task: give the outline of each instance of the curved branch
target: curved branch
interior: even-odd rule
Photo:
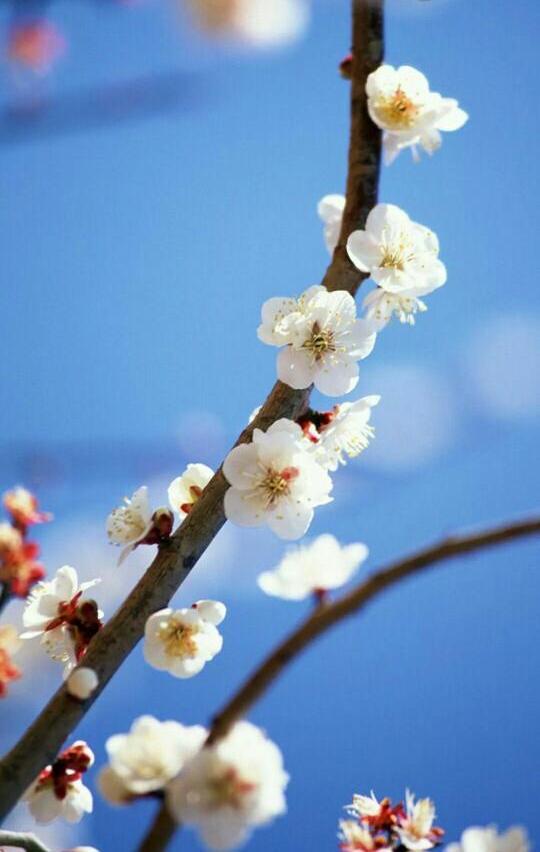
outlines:
[[[24,833],[0,830],[0,847],[5,846],[23,849],[29,852],[50,852],[49,848],[42,844],[36,836],[30,833]]]
[[[108,682],[143,635],[145,622],[152,613],[165,607],[224,524],[223,497],[228,486],[220,468],[190,513],[166,545],[162,546],[149,568],[122,605],[91,643],[83,663],[95,671],[99,679],[99,686],[88,699],[81,702],[68,694],[65,686],[60,687],[39,716],[0,763],[0,821],[7,815],[42,768],[55,758],[64,741],[84,716]],[[340,243],[323,280],[328,289],[347,289],[353,294],[363,278],[343,254],[347,231],[363,225],[368,212],[377,203],[377,183],[380,153],[380,132],[366,119],[365,75],[382,61],[382,0],[353,0],[353,47],[355,55],[352,84],[351,105],[352,112],[347,200]],[[254,427],[265,430],[276,420],[283,417],[296,419],[307,406],[310,390],[295,390],[277,381],[257,418],[240,435],[237,444],[250,441]]]

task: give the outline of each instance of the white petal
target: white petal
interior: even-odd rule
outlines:
[[[260,474],[258,463],[258,452],[257,447],[253,444],[243,444],[232,449],[227,456],[223,465],[223,472],[225,477],[230,484],[236,488],[243,490],[248,490],[252,488],[255,480]]]
[[[302,389],[307,388],[313,383],[313,370],[310,357],[307,352],[300,350],[296,350],[289,346],[279,352],[277,358],[277,374],[279,379],[286,384],[295,389]]]
[[[216,626],[220,624],[225,618],[227,611],[226,607],[222,602],[211,600],[200,600],[195,605],[200,616],[206,621]]]
[[[255,498],[247,496],[245,491],[240,491],[235,488],[229,488],[225,495],[224,502],[224,512],[228,520],[241,526],[245,526],[250,527],[259,526],[265,522],[265,513],[264,508],[261,502]]]

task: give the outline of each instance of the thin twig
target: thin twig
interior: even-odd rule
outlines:
[[[156,850],[165,850],[171,841],[175,833],[181,826],[173,819],[164,803],[158,812],[156,817],[144,839],[138,848],[138,852],[156,852]]]
[[[54,759],[65,740],[83,717],[143,634],[146,620],[154,612],[165,607],[224,524],[223,498],[228,486],[220,468],[217,472],[188,516],[166,545],[161,548],[151,565],[117,612],[93,640],[85,657],[85,665],[93,669],[99,677],[99,686],[87,700],[80,701],[70,696],[64,685],[60,688],[34,722],[0,763],[0,822],[7,815],[42,768]],[[368,211],[376,204],[378,164],[380,153],[380,132],[372,127],[366,130],[364,85],[366,68],[379,65],[382,59],[382,0],[353,0],[354,18],[354,50],[357,61],[352,84],[352,111],[361,110],[365,118],[361,121],[352,120],[349,166],[353,173],[348,176],[345,221],[356,227],[363,226]],[[250,441],[254,427],[265,430],[276,420],[283,417],[296,419],[307,406],[310,390],[295,390],[277,381],[257,418],[240,435],[237,444]],[[355,292],[362,277],[358,271],[345,275],[347,267],[340,252],[336,251],[323,282],[329,289],[337,289],[339,274],[344,273],[340,288]],[[360,161],[371,164],[369,180],[359,165]]]
[[[50,850],[40,842],[36,836],[30,833],[24,833],[0,830],[0,847],[5,846],[19,848],[32,852],[50,852]]]
[[[287,637],[280,643],[246,680],[240,688],[213,719],[206,745],[210,745],[225,736],[236,722],[241,719],[294,659],[320,636],[335,625],[361,610],[384,590],[410,576],[444,561],[489,547],[532,535],[540,534],[540,516],[484,530],[455,535],[380,569],[336,601],[317,608]],[[170,836],[161,845],[156,829],[165,819],[167,808],[163,802],[143,846],[139,847],[139,852],[161,852],[166,849]],[[150,837],[154,838],[154,845],[147,845]]]

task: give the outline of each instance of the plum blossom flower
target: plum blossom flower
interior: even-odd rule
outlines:
[[[324,235],[325,243],[329,253],[332,254],[338,242],[346,200],[344,195],[338,194],[330,194],[325,196],[319,201],[317,209],[318,214],[324,225]]]
[[[37,497],[29,491],[21,486],[17,487],[4,493],[3,498],[4,507],[12,517],[15,526],[23,530],[28,526],[45,522],[50,521],[53,517],[51,513],[40,511]]]
[[[26,597],[31,587],[45,576],[45,571],[42,565],[35,561],[39,551],[39,547],[37,543],[25,540],[18,527],[5,523],[0,523],[0,583],[7,586],[10,594],[19,597]]]
[[[266,523],[275,534],[284,539],[298,539],[306,532],[312,520],[315,507],[331,502],[330,492],[333,486],[330,477],[304,445],[302,428],[291,420],[283,419],[276,422],[265,432],[256,428],[253,433],[253,442],[233,448],[225,460],[223,467],[224,474],[231,486],[225,494],[224,507],[226,518],[241,526],[259,526]]]
[[[333,535],[323,534],[307,545],[300,546],[288,552],[274,570],[261,573],[258,578],[258,585],[267,594],[289,600],[301,600],[313,594],[337,588],[348,581],[368,555],[368,548],[360,543],[342,546]]]
[[[67,679],[66,686],[68,693],[82,701],[87,699],[95,690],[98,686],[99,680],[95,671],[87,667],[77,667],[71,673]]]
[[[526,832],[522,827],[516,826],[509,828],[506,832],[499,834],[494,826],[480,827],[473,826],[463,832],[460,842],[449,844],[444,852],[529,852],[530,846],[529,840]]]
[[[139,544],[143,542],[153,528],[153,512],[150,506],[147,486],[142,486],[134,492],[131,498],[124,497],[125,505],[114,508],[107,518],[106,527],[107,534],[111,543],[124,546],[119,557],[118,564],[122,563],[129,553]]]
[[[426,227],[412,221],[404,211],[394,205],[379,204],[368,214],[365,230],[357,230],[350,235],[347,242],[347,250],[350,258],[357,268],[369,274],[379,287],[364,300],[368,319],[375,320],[379,327],[385,325],[394,312],[404,322],[414,323],[414,314],[427,308],[420,298],[432,292],[446,282],[446,268],[439,258],[439,244],[436,235]]]
[[[205,600],[195,603],[192,607],[178,610],[164,609],[155,613],[148,618],[145,629],[144,658],[154,668],[165,671],[178,678],[189,678],[200,672],[208,661],[212,660],[222,649],[223,639],[217,628],[226,615],[226,606],[218,601]]]
[[[353,820],[341,820],[339,824],[339,831],[338,836],[340,843],[341,852],[372,852],[376,849],[379,852],[387,852],[392,847],[376,845],[375,840],[369,830]]]
[[[346,464],[345,455],[351,458],[355,457],[365,450],[368,446],[375,433],[373,427],[369,424],[372,408],[377,405],[380,400],[379,395],[370,395],[353,402],[346,402],[335,406],[332,412],[328,412],[327,416],[318,427],[318,440],[315,445],[315,450],[320,463],[327,469],[331,471],[337,470],[339,465]]]
[[[148,714],[135,720],[129,733],[114,735],[107,740],[105,745],[110,764],[102,770],[99,777],[99,787],[105,798],[116,805],[136,796],[142,796],[164,788],[199,750],[204,743],[207,733],[202,726],[185,726],[175,721],[161,722]]]
[[[308,23],[308,6],[305,0],[273,0],[272,4],[264,0],[188,0],[196,22],[201,28],[213,34],[228,36],[256,47],[270,47],[288,43],[302,35]]]
[[[93,799],[92,794],[82,781],[82,776],[94,762],[93,752],[84,741],[78,741],[60,754],[53,764],[46,767],[27,791],[24,798],[34,819],[40,824],[47,824],[60,817],[71,823],[78,823],[85,813],[91,813],[93,809]]]
[[[177,821],[197,829],[205,845],[214,850],[227,850],[239,845],[247,838],[254,827],[265,824],[286,810],[284,791],[288,781],[280,750],[260,729],[245,720],[237,723],[225,738],[201,750],[169,786],[166,793],[169,809]]]
[[[435,806],[429,798],[420,799],[415,803],[414,796],[407,789],[406,794],[406,814],[400,821],[399,825],[396,829],[402,844],[409,850],[424,850],[432,848],[438,841],[440,835],[437,830],[434,831],[433,824],[435,817]]]
[[[457,100],[441,96],[439,93],[430,91],[428,80],[421,72],[409,66],[394,67],[384,63],[367,77],[366,92],[368,99],[368,111],[373,122],[384,131],[383,142],[386,163],[391,163],[403,148],[412,148],[413,158],[418,159],[417,146],[421,146],[430,155],[439,148],[442,142],[440,131],[452,131],[460,129],[468,119],[468,115],[458,105]]]
[[[103,615],[93,600],[83,599],[83,593],[101,581],[97,579],[79,584],[76,570],[70,566],[62,566],[51,581],[40,582],[32,591],[27,601],[23,616],[23,624],[26,630],[20,637],[26,640],[41,636],[41,643],[51,658],[64,664],[64,676],[66,677],[82,658],[92,638],[102,626],[101,619]]]
[[[170,505],[173,510],[178,513],[181,520],[188,514],[201,495],[204,489],[214,475],[214,471],[209,467],[200,463],[195,464],[189,464],[183,474],[172,481],[168,488],[168,496]]]
[[[258,330],[258,336],[264,343],[283,347],[277,356],[277,374],[281,381],[296,389],[307,388],[313,383],[318,390],[327,395],[334,396],[349,393],[357,385],[359,374],[358,361],[368,356],[372,350],[376,339],[374,327],[369,321],[356,318],[356,306],[353,297],[346,291],[329,292],[322,286],[317,285],[308,289],[296,300],[285,298],[274,298],[264,304],[262,310],[262,322]]]
[[[20,642],[16,628],[10,625],[0,626],[0,699],[6,696],[8,683],[21,677],[20,669],[12,663],[11,657],[20,647]]]

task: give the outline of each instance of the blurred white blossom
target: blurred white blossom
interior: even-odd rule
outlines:
[[[93,799],[91,791],[84,785],[81,779],[83,774],[94,762],[93,752],[84,741],[77,741],[59,755],[55,763],[46,767],[26,792],[24,798],[34,819],[40,824],[47,824],[58,818],[77,824],[86,813],[91,813],[93,809]]]
[[[236,0],[188,0],[188,4],[198,25],[209,33],[230,37],[256,47],[273,47],[293,41],[303,34],[309,19],[309,6],[306,0]]]
[[[511,827],[506,832],[499,834],[494,826],[480,827],[475,826],[467,829],[463,832],[460,842],[449,844],[444,852],[529,852],[530,846],[526,831],[518,826]]]

